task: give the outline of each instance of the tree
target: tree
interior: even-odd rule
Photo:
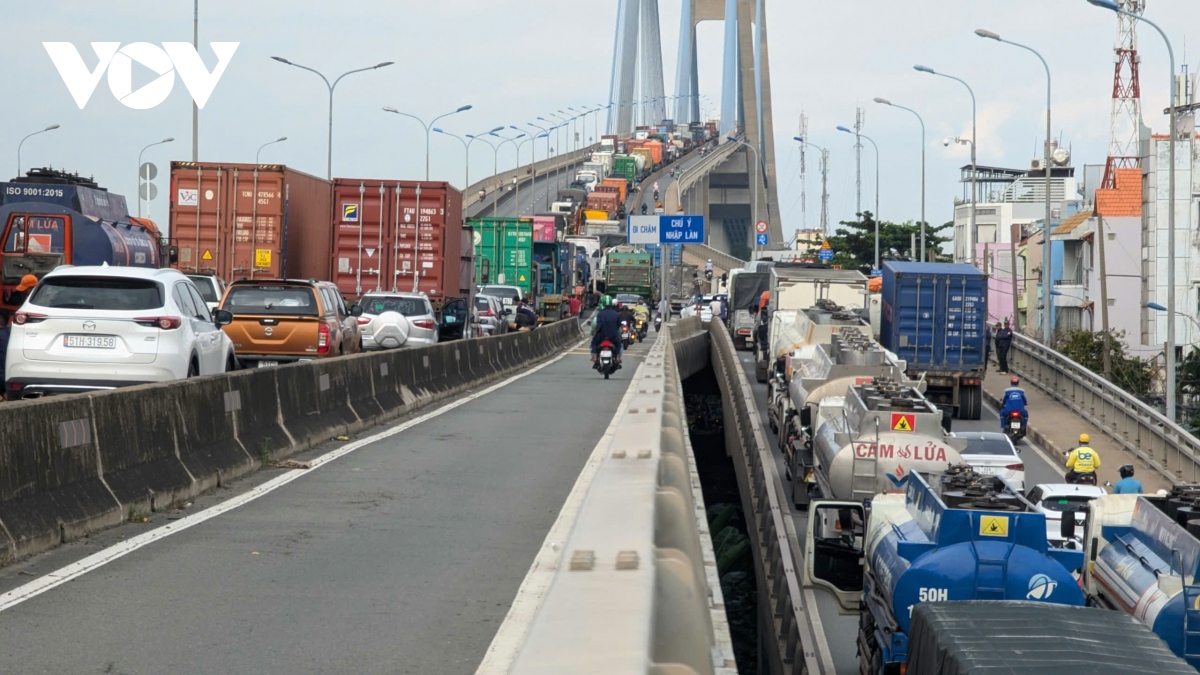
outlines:
[[[1147,397],[1151,392],[1153,361],[1129,356],[1125,352],[1123,331],[1115,332],[1110,330],[1108,342],[1111,362],[1111,381],[1120,388],[1135,396]],[[1096,374],[1103,375],[1103,363],[1105,344],[1104,333],[1081,330],[1072,330],[1059,335],[1055,349]]]
[[[840,226],[828,240],[835,253],[833,264],[841,264],[845,268],[855,268],[874,264],[875,240],[875,221],[872,212],[864,211],[856,221],[841,221]],[[919,260],[919,254],[912,250],[912,238],[915,233],[919,246],[920,224],[911,220],[901,223],[880,221],[880,260]],[[926,244],[931,254],[926,258],[931,261],[945,261],[951,259],[942,253],[942,246],[950,240],[938,234],[954,225],[951,221],[940,227],[926,227]]]

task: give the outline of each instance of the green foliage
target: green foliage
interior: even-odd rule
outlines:
[[[872,212],[864,211],[856,221],[842,221],[839,228],[828,239],[835,252],[833,264],[839,264],[846,268],[856,268],[873,263],[875,247],[875,220]],[[919,254],[912,250],[912,237],[915,233],[919,246],[920,232],[920,223],[912,221],[901,223],[880,221],[880,260],[919,260]],[[952,240],[939,234],[953,227],[953,223],[949,222],[940,227],[926,226],[926,242],[931,255],[927,258],[931,261],[948,261],[952,257],[942,254],[942,246]]]
[[[1110,331],[1108,340],[1112,371],[1110,380],[1120,388],[1138,397],[1143,397],[1149,395],[1153,378],[1153,361],[1148,359],[1143,360],[1126,354],[1123,341],[1124,332]],[[1072,330],[1059,334],[1055,349],[1095,373],[1103,375],[1103,365],[1105,344],[1104,333],[1079,330]],[[1197,374],[1200,375],[1200,362],[1197,362]],[[1196,383],[1200,383],[1199,376]]]

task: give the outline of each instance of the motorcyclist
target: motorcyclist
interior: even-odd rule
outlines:
[[[620,319],[611,297],[606,295],[601,298],[600,305],[601,309],[595,317],[591,345],[591,352],[593,368],[597,368],[600,348],[601,343],[606,340],[613,345],[615,362],[620,368],[620,356],[622,348],[620,333]]]
[[[1018,411],[1021,415],[1023,424],[1028,424],[1027,399],[1024,391],[1020,386],[1020,377],[1013,375],[1010,381],[1010,387],[1003,392],[1002,399],[1002,407],[1000,411],[1000,424],[1002,432],[1006,427],[1007,421],[1011,412]]]
[[[707,277],[711,279],[713,272],[714,265],[712,260],[708,259],[706,263],[705,270]]]
[[[1134,478],[1134,467],[1131,465],[1124,465],[1119,468],[1121,478],[1113,487],[1112,494],[1143,494],[1144,490],[1140,481]]]
[[[644,215],[648,212],[648,206],[644,201],[641,205],[641,214]]]
[[[626,322],[632,331],[634,327],[635,316],[634,313],[628,305],[622,303],[618,303],[618,312],[619,320]]]
[[[1080,445],[1069,452],[1065,465],[1068,470],[1066,477],[1067,483],[1075,483],[1082,474],[1093,474],[1101,465],[1099,454],[1089,446],[1090,438],[1088,434],[1084,433],[1079,436]]]
[[[640,326],[639,333],[644,337],[647,330],[650,318],[650,309],[644,303],[640,302],[633,306],[631,310],[633,314],[635,322],[631,325],[637,330],[640,322]]]

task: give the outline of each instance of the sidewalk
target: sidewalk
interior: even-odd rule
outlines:
[[[1031,385],[1024,388],[1027,398],[1030,415],[1029,438],[1046,450],[1058,466],[1062,466],[1064,461],[1061,453],[1077,447],[1079,434],[1088,433],[1090,437],[1090,446],[1100,454],[1102,467],[1097,471],[1100,484],[1106,482],[1116,483],[1120,478],[1118,470],[1121,465],[1130,464],[1135,467],[1135,477],[1139,479],[1147,492],[1153,493],[1159,489],[1170,490],[1171,484],[1164,476],[1136,458],[1101,431],[1097,427]],[[984,398],[994,407],[999,408],[999,400],[1003,392],[1010,384],[1011,373],[1007,375],[997,374],[995,360],[989,364],[988,374],[984,381]]]

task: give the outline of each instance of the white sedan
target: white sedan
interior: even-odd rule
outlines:
[[[1061,535],[1061,527],[1063,512],[1074,510],[1077,524],[1082,525],[1085,519],[1085,514],[1083,510],[1090,501],[1107,493],[1103,487],[1090,485],[1064,484],[1039,484],[1027,493],[1026,498],[1037,510],[1045,515],[1048,541],[1055,547],[1062,548],[1068,543]]]
[[[967,439],[967,447],[962,453],[962,459],[980,474],[995,475],[1005,478],[1016,491],[1024,491],[1025,469],[1023,461],[1019,456],[1020,450],[1014,446],[1004,433],[970,431],[953,433],[954,436]]]

